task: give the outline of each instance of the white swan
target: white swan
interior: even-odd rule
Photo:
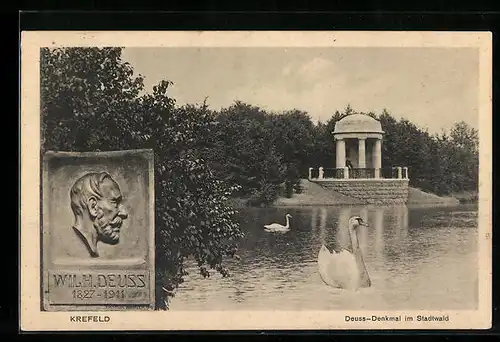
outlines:
[[[273,223],[268,225],[264,225],[265,231],[270,232],[285,232],[289,230],[290,229],[289,218],[293,217],[289,214],[287,214],[285,215],[286,221],[286,225],[284,226],[278,223]]]
[[[349,219],[348,226],[349,234],[351,241],[352,249],[352,253],[344,249],[338,253],[332,250],[332,254],[323,244],[318,254],[318,261],[319,273],[323,281],[328,285],[338,288],[354,290],[371,286],[371,282],[363,260],[362,253],[358,243],[357,228],[360,226],[369,226],[358,216],[354,216]]]

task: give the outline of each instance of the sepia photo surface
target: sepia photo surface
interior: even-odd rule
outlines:
[[[21,218],[20,309],[22,330],[135,330],[348,329],[485,329],[491,327],[491,33],[483,32],[30,32],[22,33],[21,50],[21,189],[22,193]]]

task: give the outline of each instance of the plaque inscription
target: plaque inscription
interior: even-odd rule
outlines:
[[[50,296],[50,300],[51,304],[70,305],[93,304],[107,305],[112,304],[140,304],[149,302],[149,275],[147,271],[125,272],[121,270],[114,270],[103,272],[90,271],[86,272],[78,271],[59,271],[49,271],[48,276],[48,284]]]

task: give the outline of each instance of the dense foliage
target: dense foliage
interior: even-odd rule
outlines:
[[[202,274],[208,275],[207,267],[228,275],[222,260],[235,254],[237,241],[241,236],[234,211],[228,201],[230,197],[246,198],[253,205],[269,205],[280,195],[289,197],[300,190],[300,179],[307,177],[309,167],[335,168],[335,147],[332,134],[336,121],[355,112],[349,105],[341,112],[335,111],[327,122],[314,124],[307,113],[296,109],[275,113],[239,101],[219,111],[210,110],[205,104],[178,106],[168,93],[171,82],[162,80],[150,93],[144,93],[142,76],[135,75],[131,66],[121,60],[121,48],[67,48],[41,51],[41,88],[42,150],[88,151],[151,148],[155,150],[155,174],[158,277],[158,308],[168,306],[168,299],[186,274],[182,262],[189,256],[196,258]],[[478,190],[478,132],[462,122],[458,123],[447,133],[432,135],[405,119],[397,120],[385,109],[381,114],[366,113],[380,120],[385,133],[382,148],[384,168],[396,165],[409,167],[412,186],[440,194]]]
[[[275,200],[280,192],[281,185],[284,185],[285,195],[291,196],[293,192],[299,191],[300,178],[307,173],[314,147],[314,127],[307,114],[297,110],[280,113],[268,113],[257,107],[235,101],[233,105],[216,113],[218,127],[211,139],[213,148],[209,159],[220,178],[231,184],[240,186],[241,190],[237,195],[249,198],[250,204],[270,204]]]

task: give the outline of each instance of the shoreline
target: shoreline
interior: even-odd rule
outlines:
[[[478,205],[478,201],[466,201],[441,202],[415,203],[387,204],[358,203],[323,203],[319,202],[313,203],[275,203],[268,205],[259,205],[261,206],[247,204],[245,199],[238,198],[230,201],[232,206],[237,209],[242,208],[297,208],[320,207],[332,207],[355,206],[385,207],[404,206],[411,208],[448,207],[452,207],[468,205],[469,206]]]
[[[394,206],[405,205],[412,208],[421,207],[451,207],[461,205],[478,205],[478,196],[477,192],[466,192],[451,194],[447,196],[439,196],[435,194],[423,191],[417,188],[409,187],[407,203],[395,204],[371,204],[359,199],[354,198],[335,192],[327,190],[303,178],[302,183],[303,191],[288,198],[281,195],[272,203],[267,205],[252,205],[248,203],[249,198],[232,198],[230,202],[234,208],[252,207],[256,208],[263,207],[275,208],[288,207],[303,207],[326,206],[357,206],[361,205],[378,206]]]

